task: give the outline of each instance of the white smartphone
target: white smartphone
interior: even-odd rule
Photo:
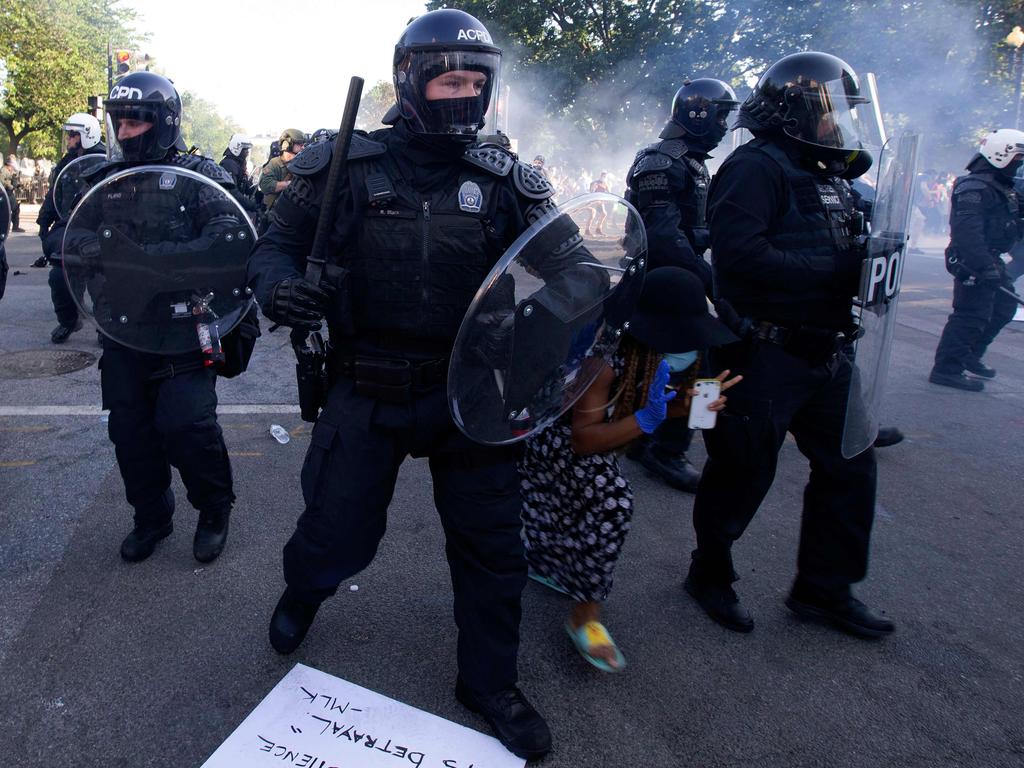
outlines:
[[[711,429],[716,425],[717,412],[709,410],[709,406],[719,398],[721,389],[721,382],[716,379],[697,379],[695,383],[696,394],[692,397],[689,414],[688,425],[689,429]]]

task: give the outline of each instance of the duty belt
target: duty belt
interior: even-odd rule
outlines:
[[[805,325],[789,328],[773,324],[766,321],[754,323],[753,334],[755,338],[780,346],[796,356],[803,358],[815,364],[828,362],[848,344],[853,341],[853,336],[845,332]]]
[[[357,393],[385,402],[408,403],[413,392],[427,390],[441,385],[447,373],[448,359],[438,359],[421,362],[414,362],[401,358],[389,358],[355,356],[330,359],[329,364],[333,378],[341,377],[354,380]]]

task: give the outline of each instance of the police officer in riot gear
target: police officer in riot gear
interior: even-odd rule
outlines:
[[[978,152],[967,166],[968,174],[955,180],[951,197],[950,228],[951,239],[946,251],[947,268],[954,277],[953,308],[936,349],[934,365],[929,377],[929,382],[969,391],[983,391],[983,379],[994,379],[997,371],[981,362],[985,351],[1004,326],[1012,320],[1018,305],[1014,298],[999,290],[1001,286],[1012,290],[1014,280],[1002,258],[1024,234],[1024,206],[1014,187],[1014,178],[1024,162],[1024,132],[1013,129],[1000,129],[992,132],[983,139]]]
[[[60,219],[54,203],[54,182],[66,166],[74,160],[87,154],[105,155],[107,150],[102,141],[100,121],[89,113],[75,113],[69,117],[63,126],[67,151],[51,172],[49,187],[37,217],[43,252],[42,261],[52,263],[48,278],[54,310],[59,324],[51,333],[51,343],[62,344],[82,326],[77,307],[64,278],[60,258],[62,227],[51,237],[51,231]]]
[[[724,82],[709,77],[685,81],[673,98],[671,116],[660,134],[661,140],[639,151],[627,176],[627,198],[640,212],[647,230],[650,268],[678,266],[695,273],[704,283],[706,294],[712,295],[711,267],[703,258],[709,242],[706,214],[707,189],[711,179],[705,161],[727,133],[729,116],[739,104],[732,88]],[[636,442],[628,455],[671,486],[691,493],[696,491],[701,474],[685,456],[694,435],[683,420],[668,420],[648,439]],[[668,361],[674,372],[680,374],[696,361],[694,356]]]
[[[254,191],[248,177],[247,162],[252,144],[250,140],[244,136],[236,133],[231,136],[219,165],[231,176],[237,191],[246,197],[251,197]]]
[[[177,468],[188,493],[189,502],[200,511],[193,544],[194,557],[201,562],[213,561],[225,546],[234,495],[230,463],[216,414],[215,369],[199,352],[169,357],[130,349],[104,335],[101,374],[103,406],[110,411],[108,427],[129,503],[134,509],[134,527],[121,544],[121,558],[133,563],[149,558],[158,542],[171,534],[175,500],[170,487],[172,466]],[[180,132],[182,109],[180,97],[169,80],[152,72],[132,72],[118,81],[106,103],[109,164],[96,174],[101,178],[123,169],[157,164],[180,167],[197,172],[230,189],[232,180],[212,159],[185,154]],[[182,227],[178,205],[167,195],[161,194],[154,174],[134,183],[128,194],[123,187],[97,190],[102,220],[135,242],[175,242]],[[201,196],[198,205],[208,226],[237,224],[240,214],[225,198],[204,201]],[[90,232],[73,221],[67,237]],[[139,205],[147,214],[140,218]]]
[[[685,588],[714,620],[735,631],[751,631],[754,622],[733,589],[732,543],[741,536],[773,482],[779,451],[788,431],[811,464],[810,478],[805,491],[797,576],[786,604],[801,617],[827,621],[863,638],[890,634],[893,624],[871,612],[851,594],[851,585],[865,577],[875,501],[876,469],[872,447],[850,459],[843,458],[841,447],[852,367],[843,350],[852,337],[851,310],[864,256],[854,202],[843,177],[865,172],[869,164],[858,136],[860,106],[865,104],[855,72],[842,59],[823,53],[809,52],[787,56],[769,67],[741,108],[738,123],[756,137],[726,159],[711,185],[708,206],[713,268],[727,318],[743,341],[711,352],[712,368],[728,368],[745,379],[730,392],[729,411],[704,437],[709,456],[697,494],[693,513],[697,542]]]
[[[406,456],[429,457],[436,504],[446,536],[459,638],[456,696],[465,706],[483,715],[508,749],[527,759],[539,758],[551,748],[548,726],[516,686],[520,597],[528,575],[521,542],[516,454],[510,448],[475,445],[457,430],[447,409],[444,378],[456,333],[475,292],[501,254],[531,222],[552,208],[550,186],[539,173],[499,146],[474,144],[497,86],[501,53],[480,21],[456,9],[429,12],[410,23],[395,48],[394,75],[399,115],[393,127],[353,136],[346,178],[339,190],[324,285],[311,285],[302,278],[333,148],[329,142],[312,145],[289,166],[295,177],[271,213],[271,225],[252,253],[249,270],[262,309],[272,321],[297,328],[316,328],[324,315],[331,334],[329,395],[315,428],[301,477],[306,507],[284,552],[285,589],[271,619],[270,641],[279,652],[290,653],[301,643],[321,602],[372,561],[382,535],[399,467]]]

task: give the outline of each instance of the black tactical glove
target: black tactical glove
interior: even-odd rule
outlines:
[[[506,368],[511,356],[513,334],[515,323],[515,315],[512,311],[507,310],[480,314],[476,319],[477,324],[475,339],[470,348],[478,360],[488,367],[498,369]]]
[[[1004,282],[1005,272],[995,264],[991,264],[977,272],[976,278],[976,282],[980,284],[999,285]]]
[[[331,301],[331,295],[319,287],[299,277],[283,279],[274,286],[270,305],[263,310],[265,315],[276,323],[298,329],[313,331],[321,329],[321,321]]]

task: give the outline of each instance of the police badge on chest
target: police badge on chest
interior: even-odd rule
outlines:
[[[472,181],[465,181],[461,186],[459,190],[459,206],[462,211],[473,213],[480,213],[482,205],[482,193],[479,185]]]

